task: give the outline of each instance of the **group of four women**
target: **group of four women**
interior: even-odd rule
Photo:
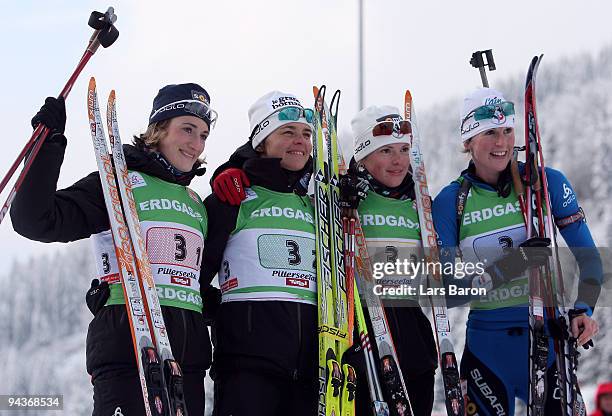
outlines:
[[[212,361],[215,415],[313,415],[317,413],[318,392],[317,369],[317,299],[314,210],[307,188],[312,172],[313,110],[304,107],[295,95],[274,91],[258,99],[249,109],[250,137],[212,177],[214,192],[203,201],[187,185],[204,171],[200,157],[217,118],[206,90],[197,84],[166,85],[155,97],[146,132],[124,147],[139,216],[174,356],[183,368],[186,404],[190,415],[204,414],[204,376]],[[94,415],[143,415],[144,409],[126,312],[99,175],[96,171],[66,189],[55,190],[67,142],[64,132],[66,115],[63,99],[48,98],[31,123],[44,123],[51,131],[10,209],[15,231],[28,238],[45,242],[68,242],[92,236],[98,276],[86,299],[94,316],[87,335],[87,369],[94,387]],[[502,244],[530,247],[519,210],[476,222],[457,221],[456,198],[463,182],[471,184],[464,215],[500,204],[516,204],[517,197],[508,172],[514,141],[514,107],[497,91],[483,87],[465,98],[460,139],[471,160],[467,169],[434,199],[434,221],[442,246],[461,249],[464,260],[476,259],[482,247],[499,247],[486,273],[495,283],[491,289],[526,285],[526,269],[543,261],[541,254],[512,259],[515,271],[510,277],[498,271],[511,255],[504,252]],[[391,244],[396,257],[408,256],[409,247],[419,246],[420,235],[409,156],[411,138],[396,107],[372,106],[360,111],[352,121],[355,149],[348,174],[369,186],[359,205],[359,216],[383,214],[405,219],[398,222],[364,222],[363,227],[371,258],[380,258]],[[467,396],[482,414],[513,414],[514,397],[527,398],[527,296],[521,289],[518,296],[506,300],[472,299],[461,372],[467,383]],[[385,310],[415,416],[431,414],[437,353],[431,326],[415,298]],[[564,192],[574,192],[562,173],[547,168],[554,218],[567,218],[580,211],[576,198],[564,205]],[[597,333],[597,324],[590,318],[595,300],[579,298],[571,328],[582,344]],[[595,246],[583,218],[565,225],[561,233],[570,246],[591,247]],[[601,278],[597,260],[578,258],[582,280]],[[365,381],[357,385],[357,415],[372,414]],[[479,387],[487,383],[497,395],[494,402]],[[212,321],[214,360],[206,319]],[[358,357],[353,359],[362,381],[365,376]],[[484,277],[474,275],[462,283],[468,285]],[[210,285],[217,274],[220,290]]]

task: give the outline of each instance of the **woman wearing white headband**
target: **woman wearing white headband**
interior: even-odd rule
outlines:
[[[312,168],[312,110],[304,109],[295,95],[274,91],[258,99],[249,110],[250,140],[233,154],[228,165],[239,167],[251,186],[246,189],[246,198],[237,206],[229,206],[212,193],[205,201],[210,221],[204,261],[204,280],[209,283],[217,272],[222,294],[221,303],[216,314],[212,377],[215,381],[215,416],[316,415],[318,399],[317,366],[317,291],[314,250],[315,246],[314,210],[306,191]]]
[[[390,106],[371,106],[360,111],[351,122],[354,139],[354,157],[351,162],[348,176],[341,179],[341,200],[344,207],[357,208],[367,245],[368,252],[375,269],[381,270],[377,265],[407,261],[414,262],[421,257],[421,237],[409,156],[412,128],[410,122],[402,120],[397,108]],[[418,301],[419,277],[402,270],[401,274],[378,276],[377,283],[386,288],[411,286],[416,289],[416,294],[396,299],[384,296],[385,312],[414,415],[419,416],[431,415],[434,396],[434,374],[437,363],[436,348],[430,323],[422,311]],[[356,415],[371,415],[371,406],[362,353],[351,354],[358,372]],[[369,187],[367,193],[362,192]]]
[[[457,247],[464,263],[483,263],[484,273],[468,278],[451,280],[458,286],[488,288],[487,295],[461,301],[471,300],[465,347],[461,362],[461,377],[467,380],[467,408],[473,408],[475,413],[485,415],[514,414],[515,398],[528,402],[529,365],[528,360],[528,286],[527,269],[548,263],[550,240],[545,238],[527,238],[524,222],[512,180],[510,163],[515,143],[514,118],[514,105],[505,99],[501,92],[488,88],[480,88],[465,98],[461,118],[461,138],[465,151],[471,158],[468,168],[436,197],[433,206],[435,227],[442,245],[442,261],[454,263],[454,254]],[[553,215],[562,235],[574,253],[580,268],[580,282],[576,304],[570,312],[572,333],[578,340],[579,345],[585,345],[598,331],[597,323],[590,318],[598,295],[602,277],[602,266],[588,227],[585,221],[570,183],[560,171],[546,168]],[[554,354],[550,343],[548,361],[546,414],[561,414],[559,395],[555,393]],[[593,248],[578,251],[574,247]],[[450,297],[449,303],[459,299]]]

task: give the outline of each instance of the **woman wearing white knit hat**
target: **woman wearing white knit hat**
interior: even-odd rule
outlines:
[[[469,287],[483,286],[488,289],[486,296],[463,299],[449,298],[449,304],[454,301],[471,302],[467,328],[466,343],[461,362],[461,377],[467,381],[467,409],[482,415],[514,415],[515,397],[528,402],[529,365],[528,360],[528,269],[548,263],[550,240],[545,238],[527,238],[523,217],[512,180],[510,165],[515,139],[514,123],[515,111],[513,103],[506,100],[501,92],[488,88],[479,88],[465,98],[461,114],[461,138],[465,151],[471,158],[468,168],[436,197],[433,206],[434,223],[440,242],[445,249],[441,250],[441,261],[455,263],[455,252],[459,252],[464,263],[484,263],[484,274],[453,280],[453,285]],[[570,247],[595,247],[570,183],[560,171],[546,168],[553,215],[563,237]],[[597,323],[590,318],[599,292],[587,289],[600,286],[602,274],[601,260],[596,250],[586,250],[575,253],[581,273],[578,296],[571,312],[571,330],[581,346],[598,332]],[[549,344],[546,415],[562,414],[555,380],[553,344]],[[522,173],[525,167],[519,163],[519,169]]]
[[[351,161],[348,177],[341,180],[341,198],[344,205],[358,210],[370,257],[373,263],[413,261],[420,256],[421,238],[409,156],[412,127],[409,121],[402,120],[398,109],[391,106],[371,106],[360,111],[351,122],[354,139],[354,157]],[[436,349],[431,326],[419,305],[417,296],[405,296],[401,300],[387,299],[385,303],[385,312],[414,415],[418,416],[431,414],[434,396],[434,374],[437,363]],[[352,354],[361,384],[357,382],[356,415],[368,415],[372,413],[362,354]],[[402,285],[416,287],[419,280],[407,275],[385,276],[376,282],[388,287],[396,287]],[[366,195],[361,191],[365,188],[370,188]]]
[[[249,110],[250,132],[249,141],[235,152],[228,163],[218,168],[213,180],[221,180],[213,188],[235,186],[234,180],[224,183],[221,178],[229,171],[237,172],[249,188],[243,191],[246,197],[238,206],[225,203],[214,193],[204,200],[210,220],[205,253],[202,279],[209,283],[217,272],[222,294],[221,304],[216,314],[212,377],[215,381],[215,416],[315,415],[317,410],[318,396],[317,367],[317,286],[316,282],[314,210],[306,191],[312,170],[312,110],[304,108],[293,94],[273,91],[258,99]]]

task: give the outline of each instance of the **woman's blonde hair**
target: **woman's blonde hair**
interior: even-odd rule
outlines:
[[[133,135],[133,144],[139,149],[144,150],[148,149],[152,150],[156,149],[158,144],[167,134],[167,130],[170,123],[171,119],[168,119],[150,124],[145,132],[139,135]]]

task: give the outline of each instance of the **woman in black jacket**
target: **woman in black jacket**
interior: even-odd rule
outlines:
[[[200,198],[187,186],[194,177],[204,173],[199,158],[217,114],[209,106],[210,98],[207,92],[198,84],[181,84],[162,87],[154,101],[147,131],[134,139],[134,145],[123,145],[140,221],[160,299],[164,319],[174,356],[183,369],[185,402],[190,415],[204,415],[204,375],[211,362],[211,347],[208,332],[202,317],[202,301],[199,288],[200,256],[207,231],[207,215]],[[52,131],[44,143],[11,207],[11,217],[14,229],[24,237],[43,242],[68,242],[92,236],[97,275],[86,300],[94,316],[87,334],[87,371],[91,375],[94,388],[94,415],[143,415],[145,411],[128,319],[99,174],[95,171],[66,189],[55,190],[67,142],[64,132],[66,117],[64,101],[50,96],[31,122],[35,126],[42,122]]]
[[[220,416],[314,415],[317,407],[317,326],[314,209],[305,191],[311,174],[312,126],[312,110],[304,109],[295,96],[275,91],[260,98],[249,110],[251,139],[232,156],[229,164],[241,167],[250,181],[246,199],[238,206],[230,206],[222,202],[213,194],[206,198],[205,203],[210,220],[203,270],[203,282],[209,282],[218,273],[222,297],[215,324],[215,348],[212,375],[215,382],[215,414]]]

